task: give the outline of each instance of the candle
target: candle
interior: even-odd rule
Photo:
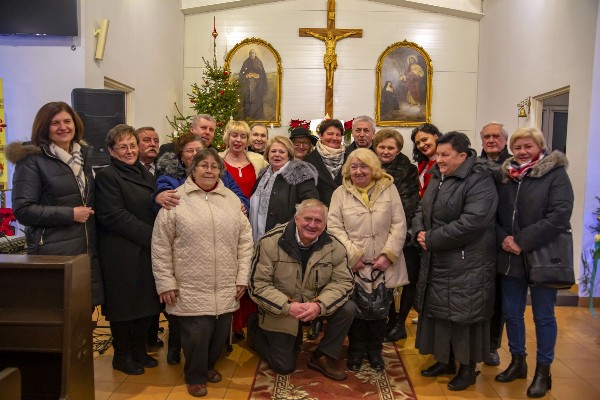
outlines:
[[[213,19],[213,30],[216,31],[216,16],[214,16]]]
[[[271,129],[275,128],[274,127],[273,123],[271,123],[270,126]]]

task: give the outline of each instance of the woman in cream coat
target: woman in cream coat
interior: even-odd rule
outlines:
[[[333,194],[328,219],[328,231],[337,237],[345,246],[348,252],[349,264],[355,274],[355,286],[359,285],[368,292],[385,280],[385,286],[388,290],[388,309],[391,302],[393,288],[408,284],[407,272],[402,250],[406,236],[406,221],[401,199],[391,176],[384,172],[375,153],[368,149],[357,149],[350,154],[342,169],[343,183]],[[382,346],[385,334],[387,312],[381,319],[374,319],[358,306],[357,316],[349,332],[348,366],[351,371],[360,370],[365,352],[373,369],[380,371],[384,369]],[[376,270],[383,271],[372,284],[365,281],[380,274]]]
[[[176,190],[181,199],[179,205],[171,210],[161,208],[155,223],[152,240],[153,271],[161,301],[166,302],[166,312],[178,316],[181,332],[181,342],[186,361],[184,371],[188,392],[195,396],[207,395],[206,382],[217,383],[223,378],[214,368],[227,339],[231,324],[233,312],[239,308],[239,300],[247,288],[253,245],[250,224],[241,210],[239,198],[223,184],[219,178],[224,172],[223,163],[215,149],[209,148],[196,153],[190,168],[191,172],[184,184]]]

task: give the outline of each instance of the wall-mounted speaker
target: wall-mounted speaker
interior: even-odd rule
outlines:
[[[94,36],[97,37],[97,42],[96,46],[95,59],[98,60],[103,60],[106,42],[109,25],[109,19],[102,19],[100,22],[100,27],[94,31]]]

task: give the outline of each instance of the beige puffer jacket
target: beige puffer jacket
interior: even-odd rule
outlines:
[[[235,311],[239,308],[239,304],[235,299],[237,285],[247,286],[253,249],[251,229],[248,219],[241,211],[239,198],[219,181],[217,186],[212,192],[206,192],[200,188],[188,177],[184,184],[176,190],[180,197],[180,204],[171,210],[161,209],[155,222],[152,240],[152,254],[153,270],[158,294],[171,290],[179,290],[179,296],[175,305],[166,307],[167,313],[182,316],[219,315]]]
[[[371,261],[383,253],[392,261],[392,265],[384,272],[386,287],[393,288],[408,284],[408,279],[404,257],[402,251],[407,231],[404,211],[399,194],[390,175],[385,174],[382,178],[378,179],[370,193],[371,205],[370,209],[365,205],[360,194],[354,186],[349,178],[344,179],[342,186],[338,187],[333,194],[329,210],[327,227],[328,231],[339,239],[347,249],[350,267],[354,266],[362,256]],[[369,265],[358,272],[364,277],[370,279],[372,269]],[[371,285],[355,278],[368,293],[372,291]],[[377,285],[384,277],[380,277],[375,283]]]

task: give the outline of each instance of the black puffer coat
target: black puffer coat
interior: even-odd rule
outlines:
[[[418,312],[425,312],[426,316],[463,324],[473,324],[491,318],[494,303],[496,252],[495,229],[495,217],[498,200],[493,178],[486,162],[478,159],[475,152],[471,150],[467,159],[460,165],[452,176],[448,176],[441,180],[441,174],[437,165],[432,170],[432,177],[413,222],[413,231],[415,236],[421,231],[425,231],[427,251],[423,251],[415,305]]]
[[[412,225],[412,220],[415,214],[420,199],[419,194],[420,189],[419,184],[417,167],[411,163],[407,156],[399,152],[392,162],[382,164],[382,168],[393,177],[394,183],[400,195],[407,223],[407,229],[410,229]],[[407,238],[406,242],[407,246],[411,239]]]
[[[95,217],[91,215],[86,223],[75,223],[73,208],[80,206],[88,206],[94,208],[94,181],[90,165],[87,161],[90,148],[84,144],[80,143],[83,157],[86,182],[85,195],[82,196],[71,168],[56,156],[45,146],[41,147],[28,143],[15,143],[9,144],[6,154],[9,161],[16,164],[13,176],[12,205],[15,216],[20,223],[26,226],[27,254],[50,255],[71,255],[88,254],[91,261],[92,293],[92,305],[98,305],[103,303],[102,279],[96,251],[96,240]]]
[[[507,236],[512,235],[516,243],[526,252],[549,242],[560,232],[570,228],[570,221],[574,200],[574,196],[570,180],[566,172],[567,160],[563,153],[556,151],[543,158],[532,168],[527,176],[519,183],[508,178],[508,167],[513,158],[506,160],[502,167],[502,175],[497,185],[499,200],[497,230],[498,256],[498,272],[504,275],[525,278],[524,258],[522,253],[518,256],[502,250],[501,243]],[[513,223],[513,212],[515,216]]]
[[[129,165],[111,157],[111,164],[97,173],[96,178],[97,197],[96,208],[98,227],[98,246],[104,282],[106,299],[103,311],[108,321],[127,321],[158,314],[161,310],[152,270],[151,255],[151,241],[155,216],[151,202],[151,196],[155,189],[154,177],[139,163]]]

